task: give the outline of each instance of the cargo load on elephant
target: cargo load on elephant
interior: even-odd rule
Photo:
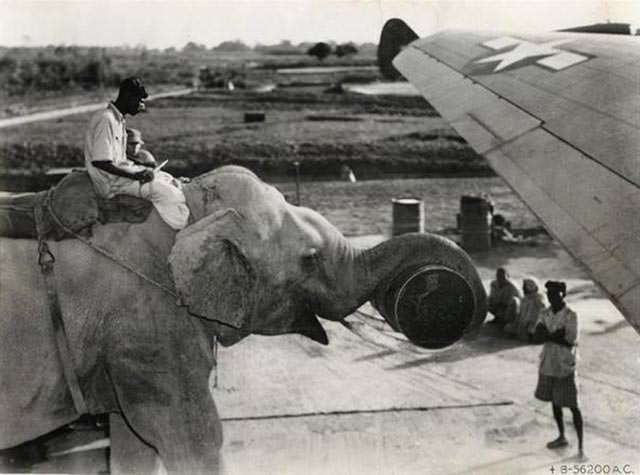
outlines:
[[[35,193],[10,194],[6,196],[0,196],[0,236],[16,238],[29,238],[38,239],[38,228],[44,238],[57,240],[74,237],[75,234],[90,236],[92,226],[97,223],[122,222],[140,223],[146,220],[152,208],[152,204],[147,200],[129,195],[118,195],[109,199],[99,197],[95,192],[89,176],[85,171],[77,170],[67,175],[54,187],[49,190]]]

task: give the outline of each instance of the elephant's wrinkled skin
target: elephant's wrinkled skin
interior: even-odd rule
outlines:
[[[56,257],[55,274],[70,345],[80,381],[92,413],[111,412],[124,417],[113,422],[112,430],[130,436],[129,443],[112,446],[112,452],[126,454],[135,445],[154,448],[170,472],[212,471],[223,439],[218,415],[207,386],[212,365],[211,339],[214,334],[226,346],[252,333],[271,334],[298,332],[325,344],[328,338],[315,316],[339,321],[372,297],[378,287],[390,281],[405,266],[423,262],[450,265],[468,280],[476,297],[472,328],[482,322],[486,313],[485,293],[469,258],[452,243],[433,235],[405,235],[366,251],[353,248],[334,227],[316,212],[288,204],[279,192],[242,167],[227,166],[195,179],[184,188],[194,222],[175,236],[154,211],[146,223],[95,226],[92,241],[161,285],[154,285],[75,239],[50,244]],[[0,324],[0,448],[20,443],[77,418],[56,354],[39,268],[36,241],[3,239],[0,246],[0,307],[4,311]],[[112,469],[139,470],[124,460],[115,460]],[[173,288],[179,299],[159,286]]]

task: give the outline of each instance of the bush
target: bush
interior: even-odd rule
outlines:
[[[317,43],[307,51],[307,55],[314,56],[322,61],[323,60],[330,55],[332,51],[331,46],[323,42]]]

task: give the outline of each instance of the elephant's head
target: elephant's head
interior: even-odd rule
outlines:
[[[244,168],[226,165],[196,179],[184,189],[194,222],[178,234],[169,259],[177,291],[191,313],[220,323],[220,331],[233,334],[236,340],[251,333],[274,334],[298,332],[326,344],[328,339],[316,316],[332,320],[341,320],[367,301],[373,299],[387,320],[419,345],[436,347],[451,343],[481,323],[486,313],[485,293],[476,271],[468,256],[449,240],[430,234],[413,234],[394,238],[370,250],[355,249],[333,225],[316,212],[287,203],[281,193]]]

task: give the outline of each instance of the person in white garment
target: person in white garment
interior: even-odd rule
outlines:
[[[559,434],[557,438],[547,444],[548,449],[556,449],[566,447],[569,443],[565,436],[562,408],[567,407],[571,410],[573,417],[573,423],[577,434],[579,455],[584,456],[583,441],[583,420],[578,401],[578,391],[576,381],[576,371],[578,328],[577,314],[567,306],[564,300],[567,291],[565,282],[553,281],[547,281],[545,285],[547,292],[547,298],[550,305],[540,313],[534,336],[535,341],[544,343],[540,358],[539,373],[535,396],[539,400],[551,402],[553,415],[558,429]]]
[[[488,298],[488,310],[495,318],[488,323],[498,324],[503,326],[513,321],[518,313],[521,296],[519,290],[510,278],[508,271],[503,267],[499,267],[496,271],[496,279],[490,283],[490,292]]]
[[[523,293],[518,313],[513,321],[505,325],[504,331],[515,336],[521,340],[527,342],[531,341],[540,313],[545,309],[544,296],[540,293],[538,284],[535,278],[531,277],[527,277],[523,281],[522,289]]]
[[[145,99],[149,96],[139,78],[129,77],[121,82],[116,100],[108,104],[106,108],[99,111],[91,118],[86,131],[84,149],[85,165],[98,195],[105,198],[110,198],[118,194],[126,194],[150,200],[164,221],[172,228],[176,230],[184,228],[188,221],[189,213],[182,187],[182,183],[167,172],[151,169],[133,162],[126,156],[126,143],[127,139],[125,114],[134,115],[145,110]]]
[[[127,135],[126,150],[127,158],[140,165],[150,168],[155,168],[158,164],[154,156],[147,150],[141,147],[145,143],[142,139],[141,133],[138,129],[128,128],[126,130]]]

